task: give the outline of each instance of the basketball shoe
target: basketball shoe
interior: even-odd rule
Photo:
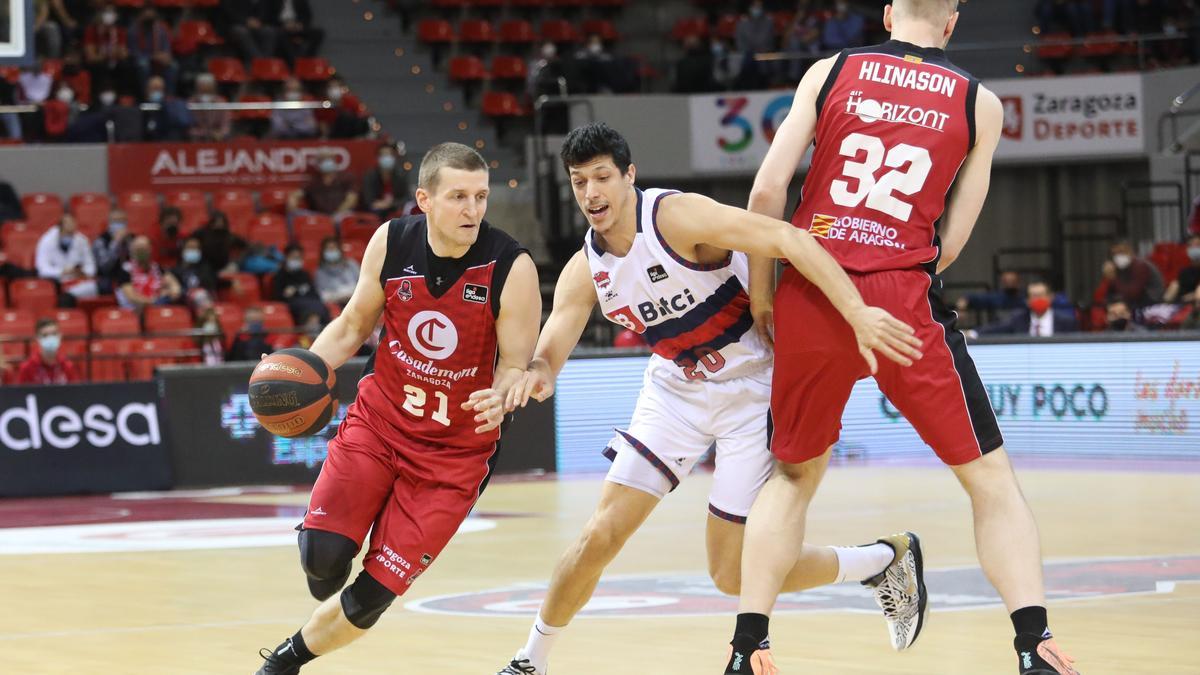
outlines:
[[[546,675],[546,673],[538,670],[532,666],[528,659],[522,658],[522,654],[519,651],[509,664],[495,674],[498,675]]]
[[[1057,645],[1048,630],[1042,635],[1019,633],[1013,642],[1018,655],[1020,675],[1081,675],[1074,667],[1074,659],[1064,653]]]
[[[873,588],[876,602],[883,611],[887,623],[892,645],[897,651],[906,649],[914,643],[924,627],[928,611],[928,598],[923,576],[923,560],[919,538],[913,532],[905,532],[876,540],[891,547],[895,553],[894,561],[879,574],[862,582],[866,586]]]
[[[774,663],[770,650],[769,640],[764,640],[758,644],[756,648],[746,648],[745,634],[735,636],[730,648],[730,656],[725,671],[726,675],[778,675],[779,670]],[[753,645],[752,637],[748,644]]]
[[[301,666],[292,664],[285,663],[273,652],[268,649],[264,648],[260,650],[260,655],[265,661],[261,668],[257,671],[255,675],[299,675]]]

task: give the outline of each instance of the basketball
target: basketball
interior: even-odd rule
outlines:
[[[327,425],[338,404],[333,392],[336,380],[335,372],[317,355],[306,349],[290,348],[274,353],[261,360],[251,375],[248,393],[250,406],[262,427],[276,435],[290,438],[314,435]]]

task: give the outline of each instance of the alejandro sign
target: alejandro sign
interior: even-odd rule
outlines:
[[[110,192],[117,193],[128,190],[145,190],[162,191],[178,189],[209,190],[232,187],[256,189],[275,186],[300,188],[310,179],[318,157],[324,152],[332,152],[339,170],[360,176],[374,165],[378,143],[359,140],[332,142],[277,141],[220,143],[110,144],[108,152]]]

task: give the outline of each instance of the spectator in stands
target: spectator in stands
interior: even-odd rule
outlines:
[[[63,358],[60,352],[62,336],[57,322],[47,317],[37,321],[36,330],[37,348],[31,356],[18,367],[14,381],[17,385],[57,385],[79,382],[81,378],[75,365]]]
[[[82,112],[69,124],[66,140],[79,143],[106,143],[109,139],[109,123],[113,122],[113,133],[116,134],[116,121],[118,105],[118,96],[114,87],[110,84],[105,84],[100,89],[95,102],[88,110]]]
[[[64,214],[58,225],[53,226],[42,235],[37,244],[35,256],[35,263],[39,277],[57,280],[62,291],[68,293],[77,298],[87,298],[97,296],[96,273],[96,265],[88,239],[78,231],[75,219],[69,214]]]
[[[1039,0],[1035,8],[1035,13],[1039,28],[1044,33],[1057,33],[1066,32],[1076,37],[1080,37],[1094,29],[1095,21],[1094,11],[1089,0]]]
[[[20,199],[11,183],[0,179],[0,222],[11,220],[19,220],[24,218],[24,214]]]
[[[298,324],[308,315],[312,313],[318,314],[324,323],[328,321],[328,310],[323,303],[311,276],[304,268],[304,253],[302,247],[293,243],[286,248],[284,267],[275,275],[272,292],[272,299],[287,303],[294,321]]]
[[[35,274],[32,270],[28,270],[12,263],[8,259],[7,254],[4,250],[2,245],[0,245],[0,281],[8,280],[27,277]]]
[[[55,0],[35,0],[34,14],[34,31],[36,43],[36,51],[38,55],[56,59],[62,56],[63,34],[62,28],[51,15],[51,6]]]
[[[784,50],[794,55],[806,54],[815,56],[820,53],[822,41],[822,15],[814,6],[813,0],[801,0],[797,6],[796,12],[784,38]],[[787,65],[788,78],[792,81],[799,81],[813,60],[801,58],[793,58]]]
[[[612,93],[613,89],[610,80],[610,72],[613,61],[613,55],[607,52],[603,40],[598,34],[589,35],[583,46],[576,53],[574,59],[578,70],[583,93]]]
[[[1028,285],[1026,307],[1014,311],[1003,320],[980,327],[976,333],[980,335],[997,335],[1001,334],[1045,337],[1078,331],[1078,322],[1074,312],[1064,308],[1054,307],[1054,297],[1048,284],[1041,282],[1033,282]]]
[[[39,59],[32,64],[22,69],[18,77],[19,91],[18,100],[25,103],[41,104],[50,98],[53,92],[54,79],[44,68],[43,62]]]
[[[271,112],[269,137],[279,139],[304,139],[313,138],[318,135],[318,124],[312,109],[275,109]],[[298,79],[291,77],[286,80],[283,86],[282,101],[289,103],[300,103],[304,97],[303,86]]]
[[[177,207],[168,205],[161,208],[158,220],[158,226],[162,235],[159,239],[162,247],[153,258],[169,265],[173,265],[178,262],[183,242],[180,232],[183,219],[182,211]]]
[[[383,221],[399,213],[410,198],[406,172],[400,164],[395,144],[381,144],[377,151],[377,164],[364,175],[362,189],[363,203]]]
[[[1187,253],[1190,264],[1179,272],[1177,278],[1168,285],[1163,298],[1164,302],[1173,303],[1177,302],[1185,304],[1194,302],[1200,295],[1197,291],[1200,286],[1200,234],[1194,234],[1189,237],[1187,245]]]
[[[293,192],[289,197],[288,211],[294,212],[300,210],[302,201],[310,212],[321,213],[338,217],[354,210],[358,204],[359,196],[354,178],[348,173],[338,171],[337,159],[332,152],[325,151],[317,159],[317,172],[303,190]]]
[[[1200,195],[1198,195],[1191,206],[1191,212],[1189,218],[1188,230],[1190,234],[1200,235]]]
[[[1106,313],[1107,331],[1112,332],[1131,332],[1136,333],[1147,332],[1146,328],[1138,324],[1134,320],[1130,306],[1122,300],[1116,298],[1107,304]]]
[[[175,93],[180,68],[172,53],[172,38],[170,25],[160,18],[156,9],[152,7],[146,7],[141,12],[129,31],[129,50],[138,73],[139,91],[144,91],[151,75],[159,75],[164,79],[167,92]]]
[[[193,235],[184,242],[180,257],[180,264],[171,272],[182,287],[184,293],[189,293],[195,289],[200,288],[204,289],[211,294],[216,294],[218,285],[217,273],[204,257],[202,243],[199,237]]]
[[[71,86],[65,82],[58,85],[54,98],[45,102],[42,107],[43,129],[46,141],[55,141],[64,139],[68,131],[77,118],[80,112],[80,103],[76,99],[75,93]]]
[[[1200,331],[1200,293],[1197,293],[1193,302],[1191,311],[1180,327],[1185,330],[1195,330]]]
[[[230,231],[227,215],[220,211],[214,211],[206,224],[195,232],[192,237],[199,241],[202,253],[202,257],[217,274],[236,271],[236,265],[232,262],[235,250],[245,248],[247,242]]]
[[[95,15],[93,23],[86,29],[84,37],[84,62],[91,75],[93,83],[108,84],[125,94],[134,95],[139,91],[135,68],[130,59],[126,30],[118,25],[118,13],[112,3],[105,3]]]
[[[528,92],[531,100],[535,100],[541,96],[564,96],[570,93],[567,81],[567,67],[559,56],[554,42],[546,41],[540,46],[537,57],[530,60],[528,67]],[[569,128],[568,113],[564,106],[548,106],[544,111],[544,128],[547,133],[566,133]]]
[[[153,260],[151,243],[148,237],[141,235],[134,238],[130,245],[130,257],[114,274],[113,282],[119,306],[140,311],[148,305],[175,303],[182,299],[182,290],[178,281],[169,273],[164,273],[158,263]]]
[[[217,312],[210,302],[204,309],[197,309],[196,313],[195,328],[198,333],[195,338],[196,345],[202,355],[202,362],[206,365],[217,365],[225,362],[225,355],[223,347],[223,336]]]
[[[128,241],[130,237],[125,214],[122,210],[115,208],[110,210],[107,227],[104,232],[99,235],[93,243],[93,253],[97,270],[98,291],[103,294],[113,293],[112,277],[123,262],[128,256]]]
[[[239,269],[243,272],[259,275],[277,273],[283,262],[283,254],[275,247],[269,247],[261,243],[251,242],[247,247],[239,262]]]
[[[304,349],[309,349],[316,340],[325,325],[319,314],[311,313],[304,318],[299,327],[302,331],[297,338],[297,347]]]
[[[740,69],[733,86],[739,89],[755,89],[765,87],[769,82],[772,69],[770,65],[758,62],[753,55],[775,50],[775,26],[773,18],[766,13],[762,0],[753,0],[749,6],[747,13],[740,18],[735,30],[734,42],[736,51],[741,59]]]
[[[227,356],[228,361],[258,361],[262,355],[271,353],[275,350],[268,341],[264,321],[264,314],[261,308],[252,306],[245,310],[243,328],[235,338]]]
[[[826,20],[822,33],[822,43],[826,49],[837,50],[864,45],[864,36],[865,22],[862,16],[856,12],[852,11],[847,0],[837,0],[834,6],[834,14]]]
[[[995,291],[991,291],[983,293],[972,293],[958,299],[956,306],[959,312],[964,312],[968,310],[993,312],[998,311],[1021,309],[1024,305],[1024,301],[1021,295],[1021,282],[1019,274],[1013,271],[1002,271],[999,278],[999,288]]]
[[[273,0],[271,7],[274,13],[273,22],[281,27],[283,38],[281,42],[282,50],[286,59],[292,63],[296,57],[312,57],[318,53],[324,38],[324,31],[315,25],[309,0]]]
[[[322,259],[316,273],[316,288],[322,301],[344,307],[352,295],[360,275],[360,267],[356,262],[345,257],[341,249],[339,240],[335,237],[326,237],[322,243]]]
[[[223,141],[229,137],[232,127],[232,116],[229,110],[193,110],[192,115],[194,123],[191,129],[191,138],[198,141]],[[215,77],[210,73],[202,73],[196,77],[194,94],[189,100],[193,103],[202,103],[207,104],[228,102],[225,98],[219,94]]]
[[[342,78],[335,74],[327,83],[326,94],[329,101],[333,104],[332,108],[315,111],[315,115],[321,128],[321,135],[325,138],[356,138],[366,135],[369,131],[369,124],[360,99],[351,92]]]
[[[1135,256],[1131,242],[1124,240],[1114,243],[1110,249],[1110,258],[1102,267],[1103,283],[1107,285],[1107,300],[1120,299],[1135,311],[1163,300],[1164,282],[1160,273],[1154,265],[1146,260]]]
[[[159,75],[149,77],[146,87],[146,102],[160,105],[158,110],[147,111],[143,113],[143,140],[151,142],[174,142],[187,140],[193,120],[186,103],[173,95],[168,94],[164,79]]]
[[[273,57],[276,53],[280,31],[273,23],[270,13],[271,0],[224,0],[221,4],[226,34],[230,36],[243,59],[249,61],[255,58]]]
[[[679,93],[704,93],[717,91],[718,87],[713,76],[714,62],[712,49],[696,35],[688,35],[682,43],[683,55],[676,65],[674,92]]]

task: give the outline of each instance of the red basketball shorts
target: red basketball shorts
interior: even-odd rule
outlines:
[[[879,366],[875,379],[882,392],[946,464],[963,464],[1001,446],[1003,442],[993,409],[960,332],[954,328],[956,315],[941,302],[940,280],[924,268],[849,275],[868,305],[880,307],[915,328],[924,357],[907,369],[877,354]],[[853,331],[820,290],[789,266],[785,271],[775,298],[776,355],[772,390],[773,452],[780,461],[798,463],[820,456],[839,439],[842,413],[856,381],[869,375],[868,366],[858,351]]]
[[[491,470],[496,444],[478,448],[440,447],[402,437],[378,434],[359,414],[354,405],[329,444],[329,453],[312,492],[303,527],[342,534],[361,546],[370,528],[372,534],[363,567],[370,575],[399,596],[429,567],[459,528],[480,495]]]

